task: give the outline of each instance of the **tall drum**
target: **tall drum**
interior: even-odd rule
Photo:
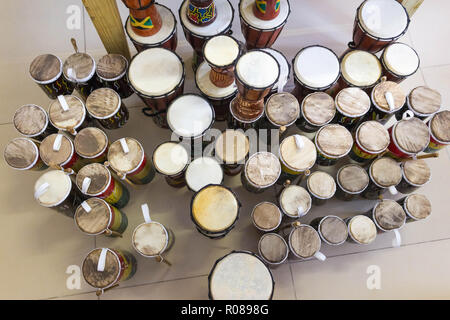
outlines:
[[[376,120],[385,125],[393,115],[401,110],[404,105],[406,101],[406,96],[399,84],[391,81],[384,81],[384,77],[381,82],[374,87],[371,92],[371,96],[372,106],[365,119],[372,120]]]
[[[410,193],[416,190],[430,182],[431,178],[431,170],[427,163],[423,160],[410,160],[402,163],[401,167],[402,171],[402,180],[397,187],[398,191],[404,194]]]
[[[46,165],[52,168],[57,168],[63,170],[70,169],[76,172],[81,169],[84,164],[83,160],[80,157],[75,151],[74,145],[73,141],[69,138],[61,134],[52,134],[44,139],[39,146],[39,150],[41,158]]]
[[[266,102],[264,111],[266,120],[265,126],[269,131],[267,132],[268,136],[268,144],[270,144],[272,140],[272,134],[271,129],[278,130],[279,135],[278,136],[279,138],[283,137],[286,132],[287,128],[295,123],[299,117],[300,113],[300,106],[296,97],[289,93],[282,92],[273,94],[268,98]]]
[[[57,100],[52,101],[49,107],[48,113],[50,122],[53,126],[59,130],[66,131],[72,135],[76,135],[79,130],[92,124],[91,119],[87,116],[87,112],[84,104],[82,100],[75,96],[72,95],[68,96],[59,96]]]
[[[111,130],[123,127],[129,119],[129,112],[127,108],[123,103],[118,93],[112,89],[108,88],[101,88],[93,91],[86,100],[86,108],[90,116],[98,121],[104,129],[109,129]]]
[[[4,150],[4,158],[7,164],[12,168],[18,170],[27,170],[38,171],[47,169],[48,167],[42,160],[40,156],[39,151],[38,144],[32,140],[27,138],[16,138],[8,142]]]
[[[107,54],[100,59],[98,63],[96,72],[99,82],[105,87],[110,88],[114,90],[119,94],[122,99],[124,99],[132,95],[134,93],[129,86],[127,77],[128,61],[125,57],[119,54]]]
[[[387,189],[393,195],[397,194],[397,189],[395,188],[400,182],[402,178],[402,174],[400,166],[396,161],[390,158],[385,157],[381,157],[373,161],[368,169],[370,180],[368,187],[363,191],[362,196],[367,199],[374,200],[378,199]]]
[[[268,96],[277,92],[283,92],[284,88],[287,83],[289,79],[291,68],[291,67],[287,59],[283,53],[279,51],[272,48],[263,48],[262,50],[272,55],[277,61],[280,66],[280,76],[278,81],[273,87],[271,92]]]
[[[163,20],[159,12],[158,8],[155,4],[155,0],[121,0],[130,11],[129,17],[128,18],[133,31],[137,34],[143,37],[148,37],[156,34],[162,29]]]
[[[310,94],[304,98],[301,104],[301,115],[296,122],[298,129],[310,138],[313,138],[316,132],[322,127],[328,124],[332,121],[335,116],[336,112],[336,108],[335,103],[332,97],[326,93],[322,92],[315,92]]]
[[[318,131],[315,137],[315,143],[317,150],[317,164],[321,166],[330,166],[334,165],[341,159],[347,155],[350,151],[352,147],[353,143],[353,139],[351,133],[344,127],[340,125],[336,124],[331,124],[323,127]]]
[[[283,237],[275,233],[268,233],[263,235],[260,239],[258,243],[258,251],[259,255],[270,268],[275,268],[280,265],[286,261],[289,253],[289,248],[286,242]]]
[[[253,224],[256,228],[262,232],[270,232],[276,230],[280,225],[282,221],[282,214],[278,206],[273,203],[269,202],[261,202],[254,207],[252,211],[251,216]]]
[[[285,216],[291,219],[298,219],[306,215],[311,209],[312,201],[310,194],[303,187],[296,185],[291,185],[283,189],[279,197],[279,201],[280,207]]]
[[[397,42],[391,44],[384,49],[383,53],[380,58],[383,66],[383,75],[387,77],[388,80],[393,81],[399,83],[416,73],[420,65],[420,59],[416,51],[412,48],[406,44]]]
[[[279,157],[280,159],[282,172],[278,183],[284,183],[287,179],[292,181],[306,173],[313,167],[316,162],[317,155],[316,148],[313,142],[304,136],[298,135],[294,135],[286,138],[281,142],[279,150]]]
[[[354,141],[353,146],[349,154],[349,158],[359,163],[367,163],[371,160],[375,158],[386,150],[389,145],[390,141],[389,133],[385,127],[380,123],[376,121],[366,121],[358,126],[354,137]]]
[[[437,152],[444,148],[450,144],[450,110],[445,110],[435,114],[427,123],[429,128],[430,138],[430,142],[428,147],[423,151],[427,153],[432,153]]]
[[[371,106],[371,101],[368,95],[364,91],[359,88],[354,87],[350,87],[342,90],[336,95],[335,102],[336,108],[338,112],[334,120],[337,123],[345,127],[350,130],[353,129],[366,114],[369,110]]]
[[[314,205],[321,205],[325,204],[327,200],[331,199],[334,195],[336,191],[336,183],[333,177],[329,174],[325,172],[319,171],[315,171],[308,177],[307,182],[307,188],[312,197],[312,201]]]
[[[16,130],[22,135],[28,138],[32,138],[35,140],[41,141],[46,137],[51,134],[56,133],[58,130],[49,122],[49,118],[47,113],[42,107],[32,104],[28,104],[23,106],[16,110],[13,119],[13,124]]]
[[[367,245],[371,244],[375,240],[377,235],[377,231],[375,223],[368,217],[363,215],[357,215],[353,217],[345,219],[346,224],[347,222],[348,229],[349,239],[358,244]]]
[[[442,99],[441,95],[438,91],[428,87],[424,86],[420,86],[413,89],[407,96],[406,103],[400,111],[396,113],[396,119],[400,120],[405,112],[409,110],[413,112],[414,116],[422,120],[424,120],[428,117],[433,115],[441,109],[442,103]]]
[[[368,52],[360,50],[351,50],[344,55],[341,59],[341,76],[339,82],[339,89],[342,89],[346,87],[357,87],[362,89],[369,93],[372,88],[380,81],[382,74],[382,66],[377,56]]]
[[[430,216],[432,212],[432,208],[430,200],[424,195],[420,194],[412,194],[400,200],[397,202],[401,205],[407,216],[406,218],[406,222],[419,221],[426,219]]]
[[[367,172],[360,166],[356,164],[349,164],[340,168],[336,176],[336,182],[337,186],[336,193],[336,197],[341,200],[348,201],[355,199],[359,195],[366,189],[369,183],[369,177]]]
[[[93,127],[89,127],[82,130],[78,133],[74,140],[74,144],[75,150],[78,155],[83,158],[85,163],[104,163],[107,159],[107,154],[108,150],[109,142],[107,135],[101,130],[97,128]]]

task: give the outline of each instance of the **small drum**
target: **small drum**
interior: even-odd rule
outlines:
[[[402,158],[404,159],[413,157],[427,148],[430,141],[429,133],[427,125],[417,118],[412,117],[408,119],[406,118],[394,124],[388,131],[390,135],[391,141],[388,147],[388,155],[396,159]]]
[[[152,35],[148,36],[142,36],[136,33],[132,26],[129,16],[127,19],[125,25],[125,30],[129,38],[134,45],[137,51],[140,52],[150,48],[161,47],[169,50],[175,52],[177,45],[177,22],[174,15],[171,10],[167,7],[158,3],[153,5],[158,11],[161,18],[162,24],[160,30],[156,33]]]
[[[320,252],[321,244],[321,240],[318,232],[314,228],[309,225],[294,222],[292,230],[289,233],[286,238],[288,244],[291,252],[295,258],[303,260],[308,259],[313,257],[323,262],[327,258]]]
[[[369,110],[371,106],[371,101],[367,93],[359,88],[354,87],[350,87],[342,90],[338,93],[335,99],[335,103],[337,111],[338,111],[335,118],[335,122],[345,127],[351,131],[366,114]]]
[[[82,97],[85,99],[88,97],[91,92],[97,88],[101,87],[101,85],[98,81],[97,77],[95,77],[96,67],[96,63],[93,57],[86,53],[80,53],[76,52],[78,53],[73,54],[66,59],[63,65],[63,74],[65,78],[70,83],[69,85],[77,89]]]
[[[4,158],[7,164],[12,168],[18,170],[26,170],[39,171],[47,169],[48,167],[42,160],[39,154],[38,144],[32,140],[28,138],[16,138],[10,141],[9,141],[4,150]]]
[[[138,35],[144,37],[149,37],[156,34],[162,29],[163,19],[160,14],[157,5],[155,5],[155,0],[122,0],[126,7],[130,10],[128,19],[130,20],[130,24],[133,31]]]
[[[153,154],[153,163],[156,171],[164,176],[167,183],[171,186],[176,188],[180,188],[186,185],[185,173],[189,160],[188,152],[186,150],[181,144],[171,141],[169,142],[165,142],[157,146]]]
[[[430,135],[430,142],[428,147],[423,151],[427,153],[432,153],[437,152],[444,148],[450,144],[450,111],[445,110],[435,114],[428,122],[429,131]]]
[[[348,227],[349,240],[351,240],[357,244],[369,245],[376,239],[377,233],[377,229],[375,223],[369,217],[362,215],[357,215],[353,217],[345,219],[345,221]]]
[[[41,141],[50,134],[57,133],[58,130],[50,124],[48,115],[46,111],[41,107],[33,104],[29,104],[21,107],[16,111],[13,118],[13,122],[14,126],[19,133],[28,138],[31,138],[35,140]]]
[[[236,175],[240,173],[250,150],[250,145],[248,137],[241,131],[237,130],[226,130],[216,139],[215,146],[215,156],[219,161],[222,165],[225,174],[231,176]]]
[[[382,194],[383,194],[387,188],[391,194],[394,195],[397,193],[397,189],[395,188],[400,182],[402,178],[402,174],[400,166],[395,160],[385,157],[375,159],[368,169],[370,180],[368,187],[363,191],[362,196],[367,199],[374,200],[379,199]]]
[[[153,221],[149,221],[141,224],[137,226],[133,233],[132,238],[132,243],[135,250],[141,255],[147,258],[158,258],[162,260],[162,255],[170,250],[174,243],[174,235],[172,231],[160,223]]]
[[[296,123],[299,130],[306,133],[313,133],[317,132],[320,128],[327,124],[331,122],[335,116],[336,112],[335,102],[331,96],[325,93],[321,92],[312,93],[304,98],[301,104],[301,116]]]
[[[156,124],[161,127],[167,128],[166,112],[170,102],[183,93],[185,76],[184,65],[182,59],[176,54],[164,48],[151,48],[138,53],[131,61],[128,71],[128,77],[132,90],[143,100],[147,107],[143,109],[144,114],[153,117]]]
[[[389,133],[385,127],[380,123],[376,121],[367,121],[360,124],[357,129],[355,135],[355,140],[352,148],[349,154],[349,158],[359,163],[366,163],[375,158],[386,150],[389,145],[390,141]]]
[[[73,186],[70,176],[64,172],[59,170],[51,170],[41,175],[34,185],[34,196],[36,200],[41,206],[53,209],[69,217],[73,217],[76,209],[81,203],[83,198],[82,194]]]
[[[315,137],[315,143],[317,150],[317,159],[316,163],[321,166],[331,166],[335,164],[349,153],[353,144],[353,138],[350,132],[343,126],[336,124],[330,124],[320,128]]]
[[[261,102],[263,106],[263,100],[256,103],[246,103],[245,106],[253,106],[257,105],[257,107],[251,107],[246,109],[254,110],[258,110],[259,116],[258,114],[253,118],[249,120],[244,119],[239,116],[238,109],[242,109],[242,105],[239,101],[238,97],[234,97],[231,101],[229,105],[229,109],[227,123],[227,128],[232,129],[240,129],[244,131],[251,129],[257,130],[262,126],[262,122],[264,114],[264,108],[262,108],[262,112],[260,111],[261,107]]]
[[[149,184],[155,176],[155,170],[151,159],[146,155],[142,146],[136,139],[130,138],[122,138],[112,143],[108,151],[108,163],[121,179],[127,179],[133,183],[139,185]]]
[[[130,194],[127,188],[118,180],[112,176],[108,168],[101,164],[94,163],[85,166],[80,170],[76,176],[76,185],[83,194],[90,197],[97,197],[120,209],[124,207],[128,204],[130,198]]]
[[[136,272],[137,262],[134,256],[129,252],[106,248],[97,248],[88,253],[83,262],[82,269],[83,276],[86,282],[91,286],[97,289],[96,295],[99,296],[108,290],[119,285],[120,282],[125,281],[133,277]]]
[[[48,113],[50,122],[56,129],[68,132],[72,135],[76,135],[77,131],[92,124],[89,118],[87,118],[85,105],[82,100],[75,96],[71,95],[72,96],[59,96],[58,99],[51,102]]]
[[[416,51],[412,48],[406,44],[397,42],[391,44],[384,49],[383,53],[380,58],[381,62],[383,66],[383,75],[390,81],[394,82],[399,83],[416,73],[420,65],[420,59]]]
[[[219,163],[214,158],[206,157],[200,157],[191,162],[188,166],[186,170],[185,176],[188,189],[194,192],[198,192],[199,191],[206,186],[212,184],[216,184],[218,185],[222,183],[224,178],[223,170]]]
[[[407,215],[406,222],[418,221],[423,220],[427,218],[431,215],[432,211],[431,203],[428,198],[424,195],[420,194],[411,194],[406,197],[399,200],[398,202],[402,207]]]
[[[280,265],[286,261],[289,253],[289,248],[286,242],[283,237],[275,233],[269,233],[262,235],[258,243],[258,251],[259,255],[262,259],[269,267],[274,268]]]
[[[258,256],[250,252],[244,251],[232,251],[232,252],[217,260],[212,268],[208,277],[208,295],[211,300],[272,300],[275,283],[271,271]]]
[[[415,191],[421,187],[427,184],[431,179],[431,172],[430,168],[424,160],[412,160],[401,163],[402,175],[402,180],[397,187],[398,191],[404,194],[411,193]]]
[[[254,193],[261,193],[265,190],[274,185],[279,178],[281,173],[281,166],[279,160],[273,153],[267,152],[259,152],[250,156],[245,165],[244,169],[241,173],[241,181],[244,188],[248,191]]]
[[[88,235],[94,236],[103,234],[107,236],[121,237],[128,225],[128,219],[126,215],[118,209],[99,198],[90,198],[82,203],[76,210],[74,218],[76,224],[80,231]]]
[[[272,129],[279,130],[279,136],[282,136],[286,131],[288,127],[294,124],[299,117],[300,113],[300,106],[297,99],[292,94],[283,92],[281,93],[276,93],[271,95],[266,102],[264,111],[267,121],[267,129]],[[268,145],[269,143],[272,141],[268,141]],[[270,133],[268,136],[271,137]]]
[[[365,51],[357,50],[351,50],[344,55],[341,59],[341,77],[339,81],[339,89],[342,89],[346,87],[357,87],[369,92],[380,80],[382,75],[382,68],[381,63],[377,57],[373,54]]]
[[[284,54],[277,50],[270,48],[262,48],[261,50],[270,54],[275,58],[280,66],[280,76],[278,81],[273,87],[271,92],[268,96],[275,93],[284,91],[284,88],[288,81],[290,75],[290,71],[291,67],[287,59],[284,55]]]
[[[263,232],[271,232],[277,229],[280,225],[282,221],[282,214],[278,206],[270,202],[261,202],[254,207],[251,214],[252,221],[254,226],[259,230]]]
[[[107,54],[100,59],[97,66],[96,72],[98,80],[103,86],[115,90],[120,96],[123,99],[127,98],[133,94],[133,92],[129,86],[127,77],[128,61],[125,57],[119,54]]]
[[[378,121],[383,124],[386,124],[394,114],[400,111],[404,105],[406,101],[406,96],[400,86],[396,82],[386,81],[382,80],[382,82],[375,86],[372,91],[371,94],[372,107],[365,118],[365,120],[374,120]]]
[[[216,9],[215,5],[214,0],[189,0],[189,3],[186,14],[189,20],[193,23],[197,25],[205,26],[211,23],[216,19],[217,15]]]
[[[385,199],[378,202],[368,213],[372,218],[379,230],[384,232],[397,230],[401,228],[405,225],[406,219],[406,215],[401,205],[399,205],[395,200],[389,200]]]
[[[310,195],[303,187],[296,185],[290,185],[283,189],[279,197],[279,203],[282,211],[288,218],[293,219],[298,219],[302,217],[308,213],[311,208],[312,200]]]
[[[311,222],[311,226],[318,231],[319,234],[322,241],[332,246],[341,245],[347,240],[348,236],[348,229],[345,221],[338,217],[332,215],[328,215],[328,216],[316,218]]]
[[[355,199],[359,195],[366,189],[369,183],[369,177],[367,172],[361,166],[354,164],[349,164],[340,168],[336,176],[336,181],[338,187],[336,191],[336,198],[341,200],[348,201]]]
[[[315,145],[312,141],[305,137],[300,135],[294,135],[286,138],[281,142],[279,150],[279,157],[280,159],[282,172],[278,183],[284,183],[287,179],[292,181],[306,172],[313,167],[316,161],[317,154]]]
[[[276,1],[277,11],[276,17],[269,13],[269,8],[274,1],[272,0],[266,1],[244,0],[240,0],[239,4],[239,8],[241,27],[242,32],[246,41],[246,45],[248,49],[271,47],[275,42],[283,29],[287,21],[290,14],[290,4],[288,0]],[[264,19],[260,18],[264,15]]]
[[[81,169],[84,164],[83,160],[81,159],[75,151],[74,145],[71,139],[61,134],[52,134],[43,140],[40,145],[39,148],[41,158],[46,165],[52,168],[55,168],[63,170],[66,169],[71,169],[76,172]]]
[[[353,30],[353,41],[349,43],[349,48],[365,50],[376,53],[381,50],[391,43],[395,41],[405,34],[408,28],[410,20],[407,11],[398,1],[386,0],[366,0],[358,7]]]
[[[72,93],[74,88],[62,75],[63,71],[63,65],[61,59],[51,54],[44,54],[35,58],[30,65],[30,69],[29,70],[31,77],[34,81],[47,95],[51,99],[56,99],[60,95],[68,95]]]
[[[123,127],[129,119],[129,111],[123,103],[118,93],[112,89],[108,88],[101,88],[93,91],[86,100],[86,108],[90,116],[98,121],[105,129],[109,129],[111,130]]]
[[[333,51],[325,47],[317,45],[306,47],[299,51],[292,62],[294,71],[294,79],[295,87],[293,94],[297,97],[299,102],[302,102],[306,96],[314,92],[324,91],[334,96],[335,86],[340,76],[340,66],[339,59]]]
[[[225,237],[234,227],[239,217],[239,213],[241,205],[235,194],[230,189],[220,185],[211,184],[204,187],[193,196],[191,203],[191,218],[198,231],[205,236],[211,239],[217,239]]]
[[[419,86],[412,90],[407,97],[406,103],[401,110],[401,111],[396,114],[396,119],[399,120],[401,119],[403,114],[408,110],[412,111],[415,117],[424,120],[428,117],[433,115],[441,109],[442,101],[441,94],[437,91],[428,87],[424,86]]]
[[[315,171],[308,177],[307,182],[307,188],[312,197],[312,203],[315,205],[321,205],[325,204],[327,200],[332,198],[336,191],[336,183],[332,176],[325,172],[319,171]]]
[[[93,127],[89,127],[81,130],[75,137],[74,141],[74,145],[76,153],[82,158],[83,158],[85,163],[104,163],[107,159],[107,155],[109,143],[107,135],[101,130],[97,128]]]

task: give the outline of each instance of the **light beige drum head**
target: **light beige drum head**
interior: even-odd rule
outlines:
[[[109,80],[115,79],[122,76],[126,71],[128,66],[128,62],[125,57],[119,54],[107,54],[100,59],[97,66],[97,72],[98,76],[104,79]]]
[[[325,172],[319,171],[315,171],[308,177],[307,182],[307,186],[309,191],[314,195],[319,198],[323,199],[327,199],[331,198],[335,194],[336,188],[336,184],[332,176]]]
[[[434,137],[441,141],[445,143],[449,143],[450,141],[450,111],[446,110],[438,113],[433,117],[430,124],[431,132],[433,133]]]
[[[92,77],[95,72],[96,66],[94,59],[89,55],[85,53],[75,53],[68,57],[64,63],[63,68],[64,76],[68,79],[74,82],[84,82],[88,81]]]
[[[269,88],[270,86],[274,85],[279,77],[280,71],[279,65],[275,58],[268,53],[261,50],[250,50],[239,58],[236,65],[236,74],[240,81],[250,87],[261,89]]]
[[[43,184],[48,183],[49,187],[46,192],[41,195],[37,200],[40,205],[47,207],[51,207],[56,206],[62,203],[68,196],[72,188],[72,183],[70,177],[65,173],[61,170],[51,170],[41,175],[34,185],[34,192],[36,192]]]
[[[56,128],[69,131],[77,127],[84,121],[86,114],[85,107],[83,103],[80,99],[76,97],[71,95],[64,96],[70,110],[64,111],[58,99],[51,102],[49,109],[49,117],[51,122]]]
[[[231,65],[235,62],[239,55],[239,45],[237,41],[231,37],[226,35],[218,35],[209,39],[205,44],[203,50],[204,55],[206,60],[211,63],[215,66],[227,66]]]
[[[248,179],[251,183],[261,188],[268,187],[272,185],[277,181],[279,177],[281,172],[281,168],[280,163],[277,157],[273,154],[269,152],[260,152],[251,156],[247,162],[245,168],[245,172]]]
[[[109,248],[106,255],[105,268],[103,272],[97,271],[98,263],[102,249],[98,248],[90,252],[85,259],[83,263],[82,270],[84,278],[88,284],[95,288],[105,288],[111,285],[115,282],[119,275],[120,271],[120,266],[119,261],[116,255],[115,255]]]
[[[44,84],[49,83],[55,81],[59,78],[62,73],[62,64],[61,60],[57,57],[51,54],[45,54],[39,56],[34,59],[30,65],[29,71],[32,78],[40,84]]]
[[[294,136],[286,137],[282,142],[280,146],[280,155],[281,159],[290,169],[294,171],[301,172],[305,171],[309,169],[314,165],[316,161],[317,153],[316,148],[313,142],[304,136],[298,135],[303,142],[303,148],[299,149],[297,146],[296,141]]]
[[[431,203],[427,197],[423,195],[419,194],[411,194],[406,200],[406,208],[410,215],[416,219],[421,220],[427,218],[430,214],[431,216],[431,209],[432,211]]]
[[[103,119],[111,117],[117,113],[121,105],[121,101],[120,97],[117,92],[112,89],[108,88],[101,88],[93,91],[89,96],[86,101],[86,107],[90,115],[98,119]]]
[[[315,253],[319,251],[321,246],[321,241],[319,235],[316,230],[311,227],[307,225],[301,225],[298,227],[294,228],[289,237],[289,242],[292,250],[294,254],[302,258],[308,258],[312,257]]]
[[[382,187],[386,188],[391,186],[395,186],[401,181],[402,175],[400,165],[394,160],[391,158],[384,157],[374,160],[370,167],[371,175],[375,182]]]
[[[302,112],[302,116],[306,118],[311,124],[318,126],[324,125],[330,121],[334,118],[336,112],[335,103],[331,96],[323,92],[316,92],[309,95],[304,99],[301,107]]]
[[[424,160],[414,160],[406,161],[403,165],[403,173],[406,179],[410,182],[415,185],[422,186],[430,180],[431,176],[431,172],[430,168]]]
[[[212,185],[204,188],[195,195],[192,204],[192,214],[195,221],[202,229],[212,232],[218,232],[223,231],[230,227],[236,220],[239,210],[239,203],[235,196],[231,191],[224,187],[216,185]]]
[[[225,163],[234,164],[243,163],[249,152],[250,145],[248,137],[242,132],[244,131],[226,129],[217,139],[215,145],[215,154],[219,159]]]
[[[15,138],[7,144],[4,150],[4,157],[6,162],[12,167],[18,169],[24,169],[29,168],[34,165],[37,161],[38,153],[38,149],[36,145],[30,140],[26,138]]]
[[[368,244],[372,243],[375,239],[377,235],[377,231],[375,223],[371,219],[363,215],[359,215],[352,218],[348,224],[348,228],[349,232],[354,240],[363,244]]]
[[[327,241],[332,244],[341,244],[347,239],[348,235],[348,229],[346,223],[341,219],[337,217],[333,216],[328,216],[323,219],[320,224],[320,232],[323,238]]]
[[[372,86],[378,82],[380,78],[382,73],[382,69],[381,64],[379,60],[375,55],[365,51],[359,50],[354,50],[347,53],[343,58],[341,62],[341,73],[343,78],[349,83],[353,86],[362,87],[368,87]]]
[[[98,155],[105,150],[108,144],[108,139],[105,133],[100,129],[94,127],[90,127],[81,130],[75,137],[74,142],[75,149],[77,153],[81,156],[86,158],[90,158],[94,157]]]
[[[371,105],[370,99],[366,92],[359,88],[355,87],[351,87],[343,89],[339,92],[335,99],[337,109],[343,114],[347,116],[356,117],[361,116],[367,113]]]
[[[211,184],[222,184],[224,175],[222,167],[216,159],[211,157],[200,157],[191,162],[188,166],[185,173],[185,179],[188,187],[195,192],[199,191],[204,187]]]
[[[442,101],[441,94],[437,91],[425,86],[421,86],[416,88],[411,91],[408,97],[409,106],[415,111],[420,114],[425,115],[429,115],[438,112],[442,105]]]
[[[388,147],[390,143],[390,138],[389,133],[385,127],[380,123],[376,121],[367,121],[360,125],[357,131],[358,142],[363,148],[372,153],[380,153]]]
[[[401,109],[404,105],[406,101],[406,96],[399,84],[391,81],[383,81],[374,87],[372,91],[372,98],[374,103],[380,108],[384,111],[391,113]],[[391,93],[394,99],[395,109],[391,110],[386,98],[387,91]]]
[[[91,179],[91,183],[87,191],[87,195],[94,196],[100,193],[106,189],[111,178],[111,175],[109,171],[103,164],[94,163],[85,166],[81,169],[76,176],[76,183],[79,189],[82,190],[83,182],[86,177],[88,177]]]
[[[406,215],[403,209],[396,201],[390,200],[381,200],[376,206],[374,210],[374,217],[377,223],[382,229],[387,230],[392,230],[397,229],[403,226],[406,219]]]
[[[298,101],[296,97],[289,93],[278,93],[270,96],[266,103],[265,108],[265,112],[266,116],[271,123],[277,126],[288,126],[295,122],[298,118],[300,113],[300,106]]]
[[[105,201],[98,198],[91,198],[85,201],[92,210],[88,213],[81,205],[76,209],[75,216],[75,221],[78,227],[84,232],[89,234],[94,235],[104,232],[108,227],[110,223],[111,217],[110,207]]]
[[[38,135],[44,131],[47,126],[48,120],[47,114],[44,109],[36,105],[28,104],[30,105],[25,105],[19,108],[14,114],[13,123],[16,129],[22,134],[29,137]]]
[[[153,162],[155,167],[157,171],[165,175],[172,176],[181,173],[188,163],[188,154],[186,150],[183,146],[178,143],[174,142],[167,142],[158,146],[153,155]]]
[[[424,150],[428,145],[430,140],[429,135],[429,131],[427,125],[417,118],[410,118],[412,119],[403,120],[399,121],[394,128],[395,139],[399,147],[409,153],[418,153]]]
[[[125,140],[128,146],[129,152],[125,153],[119,140],[112,143],[108,151],[108,161],[113,169],[117,172],[123,173],[127,173],[137,169],[143,159],[144,155],[144,151],[140,143],[135,139],[126,137]]]
[[[254,223],[258,228],[269,231],[273,230],[279,226],[281,222],[282,216],[280,209],[274,204],[270,202],[263,202],[256,205],[253,210],[252,217]]]
[[[280,205],[283,211],[287,216],[295,218],[299,218],[299,211],[304,215],[310,210],[311,206],[311,197],[307,191],[302,187],[295,185],[290,185],[283,190],[280,196]]]
[[[168,236],[167,232],[163,226],[160,223],[152,222],[139,225],[135,230],[133,234],[133,243],[135,248],[142,254],[146,256],[154,256],[158,255],[164,251],[167,245],[168,241]]]
[[[262,236],[258,244],[258,249],[261,256],[267,261],[271,263],[280,263],[286,259],[289,252],[287,244],[283,238],[279,235],[275,233],[269,233]]]
[[[333,157],[342,157],[346,155],[350,150],[353,144],[353,138],[350,132],[344,127],[340,125],[336,124],[331,124],[323,127],[319,130],[316,136],[316,144],[320,149],[324,153]]]
[[[41,158],[45,164],[52,167],[54,166],[58,166],[66,162],[71,158],[74,151],[73,145],[72,141],[68,138],[66,136],[62,135],[61,145],[58,151],[55,151],[53,148],[55,140],[58,134],[53,134],[46,137],[41,143],[39,149]]]
[[[387,69],[392,72],[396,75],[401,76],[409,76],[415,73],[420,65],[420,61],[419,57],[417,53],[414,49],[407,45],[403,43],[396,42],[386,47],[386,48],[383,52],[383,61]]]
[[[352,193],[356,193],[361,192],[368,186],[369,182],[369,177],[366,171],[361,166],[354,164],[350,164],[341,168],[338,173],[337,178],[340,186],[346,191]]]

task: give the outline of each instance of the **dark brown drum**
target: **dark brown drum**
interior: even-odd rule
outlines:
[[[42,107],[32,104],[28,104],[23,106],[16,110],[13,118],[13,122],[14,126],[19,133],[24,136],[30,138],[41,141],[46,137],[51,134],[56,133],[58,130],[49,122],[49,118],[47,113]]]
[[[128,19],[130,20],[132,29],[136,34],[140,36],[145,37],[151,36],[156,34],[160,31],[163,21],[161,16],[159,13],[158,8],[155,4],[155,0],[121,0],[130,10],[130,14]]]
[[[4,150],[4,158],[7,164],[12,168],[18,170],[28,170],[37,171],[44,170],[48,168],[45,164],[40,157],[39,153],[38,144],[30,139],[26,138],[16,138],[8,142]]]
[[[93,57],[86,53],[80,53],[76,52],[78,53],[73,54],[67,58],[63,65],[63,72],[64,76],[71,84],[71,85],[77,89],[82,97],[86,99],[92,91],[102,86],[95,77],[96,65],[95,61]]]
[[[99,82],[105,87],[110,88],[114,90],[119,94],[122,99],[124,99],[132,95],[134,93],[129,86],[127,76],[128,63],[127,59],[123,56],[119,54],[107,54],[100,59],[98,63],[96,72]]]
[[[127,108],[123,103],[118,93],[112,89],[108,88],[101,88],[93,91],[86,100],[86,108],[91,117],[97,120],[105,129],[109,129],[111,130],[123,127],[127,122],[129,118],[129,112]]]

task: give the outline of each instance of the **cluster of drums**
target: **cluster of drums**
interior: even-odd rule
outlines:
[[[398,84],[418,71],[420,59],[414,49],[398,40],[406,31],[410,21],[406,9],[396,0],[366,0],[358,7],[352,42],[340,58],[330,49],[317,45],[301,49],[290,64],[281,52],[270,48],[286,23],[290,10],[288,0],[240,0],[239,9],[245,45],[229,35],[234,10],[227,0],[184,0],[180,6],[179,17],[186,37],[194,49],[195,82],[201,94],[184,93],[185,63],[176,53],[176,19],[168,8],[153,1],[123,1],[131,11],[124,28],[138,51],[130,63],[118,54],[105,55],[97,63],[89,54],[76,52],[64,62],[52,55],[39,56],[30,65],[30,75],[52,100],[47,111],[36,105],[24,105],[14,115],[14,126],[23,137],[12,140],[4,151],[5,160],[11,167],[21,170],[43,170],[50,167],[36,182],[33,195],[40,205],[55,209],[74,219],[77,227],[85,234],[120,237],[128,226],[127,215],[121,211],[130,200],[129,186],[149,184],[158,172],[174,188],[187,187],[193,194],[190,206],[191,220],[200,234],[211,239],[224,238],[237,223],[242,205],[234,191],[223,185],[224,175],[240,176],[243,188],[252,193],[261,193],[277,185],[282,186],[276,195],[276,203],[265,201],[256,205],[251,212],[251,221],[261,235],[257,254],[245,251],[234,251],[216,261],[209,276],[209,295],[211,299],[271,299],[275,285],[270,269],[284,263],[290,254],[294,259],[327,259],[320,251],[323,242],[334,247],[348,241],[363,245],[372,243],[379,232],[395,232],[397,247],[401,242],[399,231],[407,222],[426,219],[432,212],[428,197],[414,192],[431,180],[431,170],[423,158],[431,157],[450,143],[450,111],[441,111],[441,94],[432,88],[420,86],[405,94]],[[83,278],[101,294],[136,273],[136,260],[131,253],[109,248],[97,248],[89,253],[83,263]],[[147,106],[143,110],[158,126],[172,130],[173,139],[157,145],[150,158],[136,139],[127,136],[111,143],[104,129],[118,129],[125,125],[130,115],[121,100],[135,92]],[[132,244],[137,254],[170,264],[164,257],[175,241],[171,229],[151,219],[148,205],[142,205],[143,222],[133,230]],[[368,212],[343,219],[333,215],[316,218],[307,225],[297,220],[332,198],[348,201],[361,197],[379,202]],[[213,132],[214,121],[226,121],[228,129],[222,132]],[[383,199],[384,192],[407,195],[398,201]],[[292,68],[295,87],[292,92],[284,91]],[[388,129],[384,126],[393,116],[398,121]],[[338,173],[334,176],[327,172],[334,167]]]

